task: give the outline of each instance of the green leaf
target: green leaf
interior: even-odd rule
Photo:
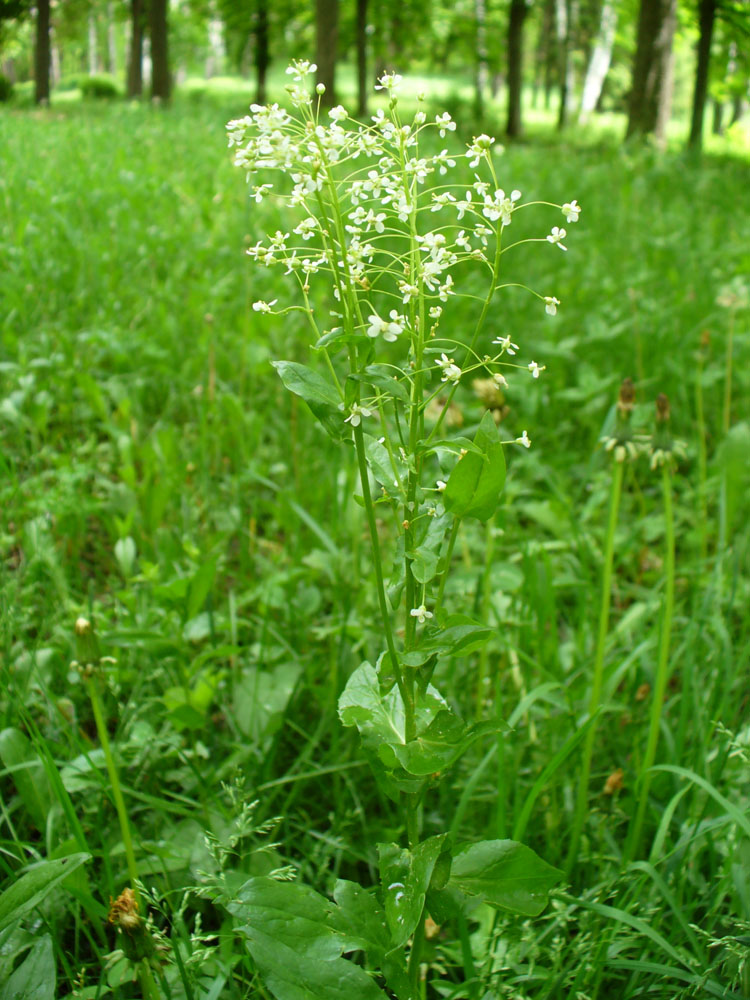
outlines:
[[[446,833],[421,842],[412,852],[395,844],[378,844],[380,877],[385,903],[385,911],[394,949],[402,947],[414,931],[422,915],[426,895],[436,863],[442,854]]]
[[[482,521],[488,520],[496,511],[505,482],[506,468],[504,456],[497,429],[491,413],[487,410],[474,437],[474,444],[482,454],[467,452],[456,464],[448,480],[443,496],[444,507],[458,517],[473,516]]]
[[[240,731],[254,746],[267,748],[271,740],[282,724],[285,711],[300,677],[302,666],[296,662],[283,661],[278,664],[261,669],[255,666],[245,668],[241,680],[234,685],[234,697],[233,704],[235,720]]]
[[[361,949],[362,941],[358,934],[347,933],[343,913],[334,904],[305,885],[260,877],[250,879],[238,892],[236,900],[228,904],[228,910],[237,920],[237,928],[244,937],[248,948],[267,986],[278,1000],[319,1000],[323,997],[333,1000],[385,1000],[385,995],[361,967],[341,957],[343,952]]]
[[[345,922],[348,937],[359,942],[359,947],[374,959],[391,949],[391,942],[386,923],[385,913],[372,891],[367,890],[355,882],[338,879],[334,889],[334,899]]]
[[[50,787],[37,753],[25,734],[17,728],[10,727],[0,731],[0,760],[11,774],[19,796],[32,818],[36,827],[40,832],[45,830],[52,797]]]
[[[317,418],[334,438],[343,438],[349,426],[345,424],[344,415],[338,406],[342,403],[341,396],[336,386],[308,367],[298,363],[286,361],[271,362],[279,374],[286,388],[304,400]]]
[[[401,491],[400,476],[394,471],[388,451],[382,443],[372,436],[365,434],[365,451],[368,464],[376,480],[391,494],[395,491]]]
[[[72,872],[90,858],[90,854],[80,853],[54,860],[41,862],[30,869],[0,895],[0,931],[18,920],[41,902],[52,889]]]
[[[45,935],[34,943],[25,959],[0,986],[0,1000],[54,1000],[56,984],[56,967],[52,940],[49,935]]]
[[[426,776],[445,769],[454,763],[470,745],[482,736],[497,733],[501,725],[495,722],[485,722],[468,726],[456,715],[448,710],[441,710],[422,735],[402,746],[384,745],[379,750],[381,758],[387,766],[394,768],[399,764],[409,773],[416,776]]]
[[[562,878],[562,872],[543,861],[534,851],[522,844],[508,840],[489,840],[467,846],[454,855],[450,876],[445,890],[435,894],[438,901],[435,910],[440,911],[440,896],[445,904],[449,900],[458,909],[468,912],[481,903],[527,916],[537,916],[547,904],[549,890]]]
[[[380,364],[373,364],[366,367],[363,372],[349,375],[350,379],[367,384],[379,389],[384,393],[408,404],[410,399],[409,390],[404,381],[398,380],[397,373],[398,369],[388,365]]]
[[[437,653],[447,653],[453,656],[467,655],[478,650],[496,634],[496,630],[465,615],[456,614],[447,617],[441,630],[435,632],[431,632],[425,637],[420,645],[420,650],[430,654]]]
[[[394,687],[385,694],[381,693],[377,671],[366,660],[351,676],[339,700],[338,706],[340,719],[345,726],[357,726],[365,744],[376,749],[383,745],[401,746],[405,745],[405,721],[403,703],[398,688]],[[418,733],[426,729],[438,713],[447,707],[445,702],[433,687],[428,687],[424,695],[418,696],[415,711]]]

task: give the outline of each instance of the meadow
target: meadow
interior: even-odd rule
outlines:
[[[186,999],[271,997],[230,913],[210,893],[280,870],[330,896],[336,878],[378,884],[375,844],[400,840],[403,822],[383,787],[372,778],[357,735],[339,724],[337,701],[354,670],[383,647],[355,450],[331,440],[270,366],[277,358],[310,364],[311,335],[302,312],[275,319],[251,309],[256,299],[291,302],[294,288],[282,272],[254,267],[244,252],[267,232],[290,229],[288,209],[252,199],[226,148],[225,123],[247,110],[243,94],[196,92],[166,110],[126,104],[57,104],[44,111],[0,112],[0,877],[0,972],[8,998],[34,975],[38,998],[145,996],[106,918],[131,868],[100,728],[108,733],[158,954],[154,995]],[[491,337],[509,337],[547,369],[504,390],[501,431],[511,441],[527,430],[533,447],[506,447],[508,474],[501,508],[484,524],[461,522],[443,602],[492,628],[481,652],[438,658],[436,674],[450,703],[466,720],[505,720],[511,730],[476,740],[427,799],[419,821],[427,834],[521,840],[563,873],[540,917],[519,917],[485,906],[428,934],[422,950],[421,996],[455,998],[749,997],[750,871],[748,680],[750,653],[750,351],[748,160],[725,152],[695,160],[590,135],[580,145],[540,129],[537,142],[510,146],[494,160],[500,182],[530,201],[579,202],[583,209],[567,252],[521,245],[502,276],[561,299],[556,317],[515,287],[497,296],[485,323]],[[629,376],[635,384],[634,428],[649,435],[659,392],[670,397],[672,432],[687,448],[666,477],[643,456],[623,463],[619,513],[610,517],[614,462],[601,441],[614,431],[619,385]],[[585,734],[597,657],[602,679],[586,812],[575,857],[569,858]],[[7,890],[30,865],[74,856],[73,873],[60,870],[9,919]],[[82,616],[93,624],[106,660],[100,701],[92,700],[73,626]],[[653,718],[659,734],[638,849],[626,849]],[[467,378],[447,414],[457,433],[471,437],[486,408]],[[457,151],[474,135],[469,110],[454,100],[458,131],[439,143]],[[473,302],[456,295],[443,320],[460,340]],[[600,626],[609,553],[611,606]],[[664,706],[652,706],[663,681]]]

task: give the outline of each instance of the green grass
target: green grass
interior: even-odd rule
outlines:
[[[323,892],[340,876],[375,883],[375,842],[399,839],[393,807],[371,780],[355,738],[337,723],[335,701],[352,669],[381,648],[353,454],[335,448],[275,376],[271,359],[308,360],[309,334],[295,312],[276,324],[249,309],[255,298],[291,300],[292,288],[277,271],[253,268],[242,248],[289,222],[280,209],[252,202],[225,149],[224,122],[243,113],[248,97],[218,88],[164,112],[121,103],[0,112],[0,657],[0,864],[5,887],[30,861],[84,851],[92,855],[5,943],[2,962],[17,963],[31,940],[51,935],[60,998],[69,996],[82,969],[86,996],[140,996],[104,967],[115,940],[105,924],[108,901],[128,880],[122,840],[89,701],[75,669],[73,625],[78,614],[92,616],[111,664],[104,703],[144,884],[159,898],[153,916],[182,962],[165,972],[174,996],[264,997],[262,987],[225,914],[192,891],[220,864],[203,835],[234,847],[220,859],[229,881],[288,863]],[[514,732],[498,746],[480,742],[454,769],[454,793],[433,796],[423,817],[427,835],[450,828],[464,839],[510,835],[535,789],[523,839],[551,864],[564,865],[573,818],[581,747],[572,745],[588,710],[611,471],[598,439],[611,427],[618,383],[629,374],[639,390],[634,423],[650,430],[653,401],[660,390],[671,398],[673,430],[689,447],[675,477],[676,579],[671,671],[644,828],[645,855],[628,868],[622,858],[649,724],[649,703],[637,690],[655,682],[664,578],[661,479],[643,460],[626,468],[614,556],[614,588],[586,825],[572,882],[537,920],[522,922],[483,911],[467,927],[474,965],[498,997],[747,996],[747,940],[750,912],[746,681],[750,654],[748,313],[736,316],[732,429],[722,434],[724,347],[730,319],[715,297],[732,276],[749,274],[747,163],[727,156],[697,162],[593,139],[578,148],[548,132],[540,144],[512,146],[498,162],[500,182],[532,198],[583,204],[567,253],[524,247],[508,258],[506,275],[563,301],[554,320],[517,288],[499,296],[487,332],[508,335],[548,369],[539,381],[517,379],[508,392],[507,438],[529,429],[532,451],[510,450],[506,503],[495,521],[491,559],[484,530],[461,529],[445,598],[447,608],[485,610],[495,629],[480,691],[474,658],[443,663],[441,682],[463,715],[514,717]],[[462,997],[466,952],[446,931],[428,943],[430,996]],[[711,331],[702,382],[707,450],[705,558],[701,558],[699,435],[695,405],[696,356],[703,330]],[[457,398],[467,428],[482,414],[469,386]],[[455,300],[449,318],[458,337],[470,304]],[[621,766],[623,791],[605,797],[604,780]],[[530,213],[513,224],[530,233],[548,220]],[[206,958],[198,935],[217,935]],[[258,799],[251,823],[241,806]]]

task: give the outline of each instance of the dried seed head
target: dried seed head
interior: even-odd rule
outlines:
[[[622,768],[618,768],[610,774],[605,783],[603,791],[604,795],[613,795],[621,790],[623,786],[624,772]]]
[[[108,917],[108,922],[115,925],[120,929],[132,934],[140,929],[143,921],[139,914],[139,905],[135,894],[131,888],[127,886],[115,901],[110,898],[110,907]]]
[[[623,381],[620,388],[618,402],[618,410],[624,416],[629,415],[633,408],[635,400],[635,389],[633,381],[630,377],[626,377]]]
[[[660,393],[657,398],[656,403],[656,418],[657,422],[666,423],[670,418],[670,406],[669,399],[664,393]]]

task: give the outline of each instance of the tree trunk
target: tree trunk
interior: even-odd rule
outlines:
[[[95,13],[93,9],[89,12],[88,21],[88,72],[90,76],[97,74],[99,69],[98,56],[98,49],[97,26]]]
[[[543,7],[534,59],[535,64],[532,103],[533,107],[537,107],[539,94],[547,77],[549,64],[554,17],[554,0],[546,0]]]
[[[335,83],[335,72],[338,36],[338,29],[339,7],[338,0],[316,0],[316,55],[317,71],[316,84],[324,84],[325,92],[321,98],[321,104],[327,107],[331,107],[336,104]]]
[[[508,138],[519,138],[522,133],[522,121],[521,108],[522,86],[523,32],[523,25],[527,10],[525,0],[511,0],[507,41],[508,61],[508,103],[507,134]]]
[[[718,100],[714,99],[713,103],[712,126],[712,133],[715,135],[722,135],[724,131],[723,119],[724,115],[724,103]]]
[[[40,104],[49,104],[50,88],[50,67],[51,57],[50,34],[50,0],[37,0],[36,36],[35,51],[35,103]]]
[[[563,129],[567,124],[574,88],[573,62],[570,56],[572,41],[574,14],[573,0],[556,0],[556,15],[559,61],[560,85],[560,102],[557,125],[558,129]]]
[[[703,119],[707,93],[713,30],[717,4],[717,0],[700,0],[699,11],[699,26],[700,32],[697,48],[697,61],[695,79],[690,133],[688,141],[688,148],[695,150],[700,150],[702,143]]]
[[[164,103],[169,102],[171,90],[168,49],[168,0],[150,0],[149,7],[150,19],[151,60],[152,64],[151,97]]]
[[[54,28],[52,28],[50,39],[50,61],[51,85],[53,88],[60,82],[62,75],[62,55],[60,47],[55,36]]]
[[[486,0],[474,0],[475,20],[475,47],[476,51],[475,72],[475,108],[477,117],[480,122],[484,115],[484,97],[489,78],[486,30]]]
[[[641,0],[638,24],[636,53],[634,59],[629,107],[629,116],[626,138],[636,134],[654,134],[658,140],[663,141],[671,107],[673,72],[672,44],[676,21],[676,0]]]
[[[617,19],[617,12],[613,0],[604,0],[601,12],[600,27],[588,66],[583,89],[579,119],[580,124],[584,124],[597,106],[610,65],[614,42]]]
[[[737,93],[733,98],[732,103],[732,115],[730,121],[730,127],[743,118],[745,111],[745,100],[742,94]]]
[[[131,0],[131,33],[127,74],[127,97],[136,99],[142,95],[143,87],[143,13],[142,0]]]
[[[257,9],[256,41],[255,48],[256,78],[256,102],[261,105],[266,103],[266,89],[267,73],[270,62],[268,7],[266,0],[260,0]]]
[[[367,18],[368,0],[357,0],[356,39],[358,96],[358,115],[362,118],[366,117],[368,112],[367,50]]]
[[[114,6],[113,2],[108,2],[106,10],[107,14],[107,71],[113,75],[117,76],[118,70],[116,28]]]

